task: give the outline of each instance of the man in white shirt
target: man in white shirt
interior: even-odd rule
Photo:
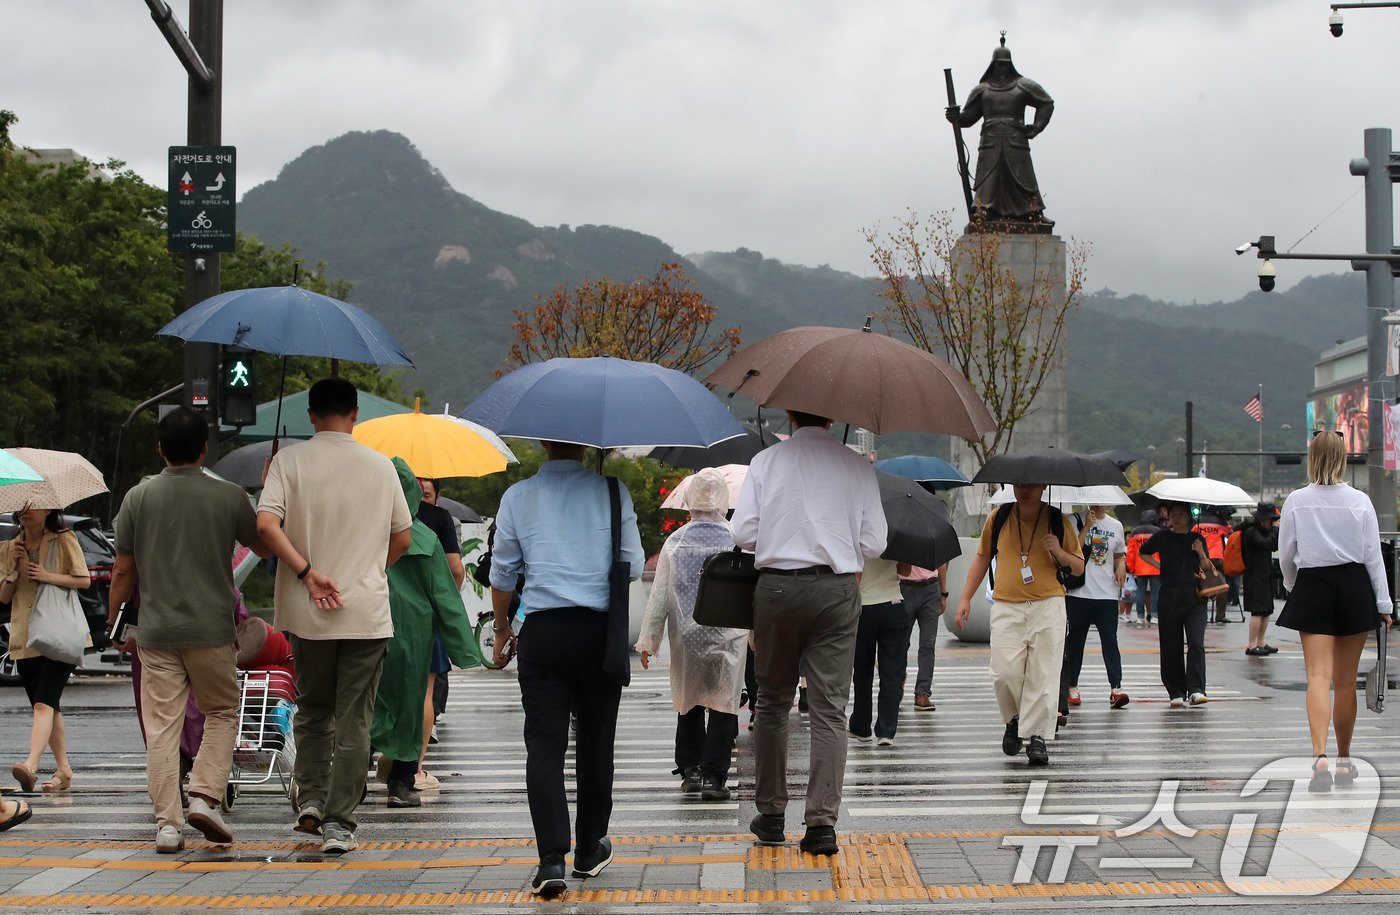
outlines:
[[[760,572],[754,606],[755,663],[759,692],[754,724],[757,814],[750,827],[762,844],[779,844],[785,840],[787,724],[802,660],[806,660],[811,734],[810,763],[802,850],[819,855],[838,852],[834,826],[841,802],[847,746],[845,708],[849,697],[861,603],[857,577],[867,559],[879,556],[886,547],[887,530],[874,470],[866,459],[837,442],[829,433],[830,419],[789,410],[793,436],[761,452],[753,459],[731,521],[736,545],[754,551]]]
[[[297,831],[322,835],[322,852],[340,854],[357,848],[354,811],[363,792],[370,753],[369,729],[387,642],[393,634],[386,571],[410,545],[413,519],[392,461],[356,441],[350,433],[358,416],[357,389],[343,378],[319,380],[308,392],[308,414],[316,434],[307,442],[279,454],[270,465],[258,508],[257,533],[279,558],[275,589],[275,628],[289,634],[296,665],[298,708],[293,724],[298,751],[294,775],[298,810]]]
[[[1091,505],[1080,540],[1085,561],[1084,584],[1066,595],[1067,626],[1061,678],[1061,713],[1067,713],[1067,706],[1078,706],[1081,702],[1078,680],[1082,667],[1088,631],[1092,627],[1097,628],[1104,663],[1110,687],[1109,706],[1117,710],[1129,703],[1129,696],[1122,688],[1122,663],[1117,637],[1119,596],[1126,578],[1126,543],[1122,523],[1107,514],[1107,505]]]

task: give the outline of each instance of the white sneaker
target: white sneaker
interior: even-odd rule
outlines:
[[[415,779],[414,791],[435,790],[440,788],[440,781],[434,776],[430,774],[425,770],[420,769]]]
[[[1186,705],[1186,700],[1181,697],[1173,697],[1170,701],[1170,707],[1175,708],[1184,708]]]
[[[172,825],[167,824],[158,829],[155,840],[156,851],[161,854],[176,854],[184,848],[184,838],[180,829]]]
[[[877,741],[877,746],[888,747],[892,746],[896,743],[892,737],[880,737]]]
[[[192,827],[200,831],[208,841],[220,844],[227,844],[233,842],[233,836],[218,810],[214,809],[202,798],[193,795],[190,801],[186,821]]]
[[[1193,706],[1201,705],[1205,704],[1209,701],[1207,696],[1204,693],[1196,692],[1189,695],[1189,704]]]
[[[867,743],[871,742],[873,738],[872,735],[859,735],[852,731],[848,731],[849,738],[858,742]]]

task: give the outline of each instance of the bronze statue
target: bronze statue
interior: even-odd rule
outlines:
[[[970,231],[981,229],[1028,233],[1050,232],[1054,223],[1044,218],[1044,208],[1031,159],[1029,140],[1042,132],[1049,123],[1054,109],[1053,98],[1036,82],[1020,75],[1014,66],[1002,32],[1001,45],[993,50],[992,62],[961,108],[953,103],[946,110],[946,118],[957,127],[972,127],[979,119],[983,122],[978,151]],[[1027,126],[1024,116],[1027,105],[1035,109],[1034,122]]]

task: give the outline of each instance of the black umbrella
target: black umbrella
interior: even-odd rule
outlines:
[[[465,523],[480,523],[483,519],[475,510],[457,501],[444,496],[438,496],[437,506],[448,511],[455,520]]]
[[[1090,454],[1093,457],[1105,458],[1113,462],[1120,470],[1125,471],[1134,463],[1140,459],[1137,455],[1132,452],[1125,449],[1115,449]]]
[[[745,434],[739,437],[727,440],[706,448],[667,446],[655,448],[646,456],[675,468],[696,471],[710,467],[719,467],[731,464],[747,465],[763,448],[776,443],[778,438],[770,432],[757,432],[752,423],[744,422]]]
[[[229,481],[248,489],[258,489],[262,487],[262,473],[265,462],[273,456],[275,439],[242,446],[230,452],[218,462],[217,469],[220,476]],[[296,440],[284,439],[282,441],[291,443],[282,446],[282,451],[301,443]]]
[[[888,544],[881,558],[913,564],[928,569],[934,569],[960,555],[961,549],[956,531],[949,521],[947,508],[941,500],[927,491],[915,481],[877,470],[876,474],[888,528]]]
[[[1030,453],[997,455],[988,460],[973,478],[973,483],[999,483],[1033,485],[1039,484],[1077,486],[1106,485],[1127,486],[1126,478],[1113,460],[1101,457],[1051,447]]]

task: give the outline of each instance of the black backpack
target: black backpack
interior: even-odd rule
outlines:
[[[991,560],[996,558],[1000,533],[1015,507],[1013,503],[999,507],[994,517],[991,533]],[[1086,573],[1074,574],[1068,566],[1057,566],[1056,578],[1067,591],[1077,589],[1085,585]],[[1062,542],[1065,528],[1064,515],[1059,509],[1052,507],[1052,512],[1049,518],[1049,532]]]

